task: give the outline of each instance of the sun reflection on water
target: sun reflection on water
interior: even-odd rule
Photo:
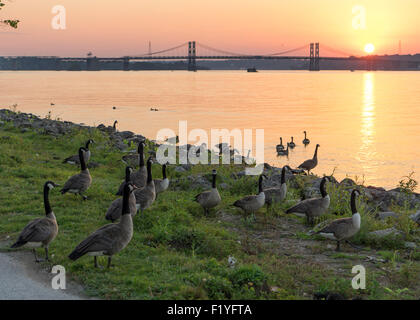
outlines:
[[[364,87],[363,102],[361,116],[361,139],[362,139],[359,152],[359,158],[366,172],[373,168],[373,164],[371,162],[376,152],[374,143],[375,137],[375,118],[376,112],[375,107],[374,84],[374,74],[370,72],[364,74],[363,79],[364,83]]]

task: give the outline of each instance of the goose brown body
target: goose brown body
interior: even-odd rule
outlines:
[[[133,183],[128,183],[124,186],[123,197],[122,215],[119,223],[105,225],[91,234],[85,239],[70,253],[69,258],[74,261],[86,254],[94,256],[95,268],[97,265],[96,256],[104,255],[109,256],[108,267],[111,265],[111,257],[125,248],[131,240],[133,235],[133,225],[132,218],[129,207],[129,195],[134,189]]]
[[[318,162],[317,154],[319,146],[321,145],[317,144],[315,150],[313,158],[305,161],[297,167],[299,168],[307,171],[308,173],[309,174],[311,170],[315,168],[317,166]]]
[[[21,232],[17,240],[10,248],[18,248],[27,244],[31,245],[33,247],[45,247],[46,257],[48,261],[48,248],[50,243],[54,240],[58,233],[58,225],[54,214],[51,208],[49,201],[49,190],[58,185],[50,181],[47,181],[44,185],[44,205],[46,216],[42,218],[35,219],[28,223]],[[36,252],[34,251],[36,261],[39,261],[36,255]]]

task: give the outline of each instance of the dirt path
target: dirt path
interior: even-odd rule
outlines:
[[[52,288],[51,281],[54,275],[50,273],[51,265],[39,264],[35,262],[31,253],[27,251],[18,251],[12,253],[0,252],[0,300],[69,300],[90,299],[83,294],[83,288],[79,285],[71,281],[67,281],[65,290],[56,290]]]

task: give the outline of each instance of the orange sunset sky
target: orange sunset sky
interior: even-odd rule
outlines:
[[[91,50],[96,56],[117,56],[141,54],[147,52],[150,39],[153,51],[169,48],[190,40],[195,40],[214,47],[236,52],[260,54],[282,51],[304,45],[310,42],[321,42],[321,55],[332,55],[322,51],[323,44],[342,51],[357,55],[365,54],[363,50],[366,43],[373,43],[376,54],[398,54],[398,41],[402,41],[402,53],[407,54],[420,52],[420,0],[414,0],[151,0],[11,0],[5,0],[6,6],[0,12],[0,19],[15,18],[22,20],[17,31],[4,27],[0,27],[0,55],[40,55],[83,56]],[[54,30],[51,26],[51,21],[54,15],[51,11],[55,5],[63,5],[66,9],[66,30]],[[366,10],[366,29],[356,29],[352,25],[353,17],[352,8],[357,5],[363,5]]]

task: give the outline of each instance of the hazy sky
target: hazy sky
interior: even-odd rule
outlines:
[[[21,20],[18,31],[3,27],[0,30],[0,55],[40,55],[83,56],[90,51],[99,56],[116,56],[140,54],[148,51],[148,41],[151,40],[153,52],[193,40],[218,48],[241,53],[271,53],[301,46],[311,42],[321,42],[321,54],[327,55],[324,45],[346,52],[358,55],[363,54],[363,49],[366,43],[374,44],[376,54],[391,54],[398,53],[398,41],[402,40],[402,53],[413,53],[420,52],[420,0],[147,0],[14,0],[7,2],[7,5],[0,12],[0,18],[16,18]],[[51,11],[55,5],[63,5],[66,10],[66,30],[54,30],[51,25],[54,15]],[[355,29],[354,20],[360,11],[352,12],[353,6],[362,5],[365,9],[365,29]]]

